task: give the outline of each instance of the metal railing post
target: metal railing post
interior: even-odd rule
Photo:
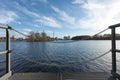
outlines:
[[[10,71],[10,34],[9,30],[11,29],[7,28],[6,31],[6,51],[7,49],[6,58],[6,73],[9,73]]]
[[[115,27],[111,28],[111,30],[112,36],[111,34],[112,40],[112,71],[111,72],[114,78],[114,74],[116,73],[116,50],[115,52],[116,48],[116,38],[115,31]]]
[[[116,74],[117,69],[116,62],[116,33],[115,35],[116,31],[115,31],[117,27],[120,27],[120,23],[113,25],[109,26],[109,27],[111,30],[111,36],[112,40],[111,38],[112,43],[111,47],[112,45],[111,49],[112,47],[112,68],[111,72],[112,76],[107,80],[118,80],[116,79],[120,80],[120,76],[117,72]]]
[[[6,54],[6,74],[4,74],[4,75],[0,77],[0,80],[8,80],[8,78],[12,75],[10,61],[10,51],[11,53],[10,48],[10,30],[13,28],[9,27],[11,26],[5,25],[0,24],[0,28],[7,30],[6,31],[6,51],[1,52],[1,54]]]

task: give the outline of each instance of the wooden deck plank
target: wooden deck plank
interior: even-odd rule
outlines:
[[[10,77],[8,80],[107,80],[109,76],[109,74],[108,73],[100,72],[90,72],[76,73],[62,73],[61,75],[58,73],[53,73],[41,72],[39,73],[17,73]]]
[[[7,80],[56,80],[58,78],[58,74],[56,73],[17,73],[15,74],[11,77]]]
[[[76,74],[72,73],[63,73],[63,80],[107,80],[109,76],[109,74],[108,73],[98,72],[88,72],[86,73],[74,73]]]

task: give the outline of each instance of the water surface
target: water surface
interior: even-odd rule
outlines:
[[[83,62],[94,58],[106,52],[111,49],[111,41],[107,40],[85,40],[81,41],[80,41],[68,43],[60,43],[42,42],[11,42],[11,49],[13,50],[11,54],[11,66],[13,73],[20,72],[58,72],[94,72],[98,71],[103,72],[103,71],[108,72],[111,70],[111,53],[108,54],[96,60],[89,62],[85,63]],[[0,74],[4,74],[5,72],[5,55],[1,55],[0,58]],[[0,51],[1,51],[5,49],[5,42],[0,42]],[[118,68],[120,67],[119,63],[120,59],[120,55],[117,54]],[[117,48],[120,49],[120,41],[117,41]]]

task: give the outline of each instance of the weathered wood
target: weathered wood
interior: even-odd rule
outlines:
[[[63,80],[107,80],[109,76],[109,74],[108,73],[98,72],[88,72],[84,73],[63,73]]]
[[[45,73],[40,72],[42,73],[17,73],[10,77],[8,80],[107,80],[109,76],[109,74],[108,73],[100,72],[92,72],[78,73],[62,73],[61,75],[58,73],[51,73],[43,72]]]
[[[7,80],[56,80],[58,78],[58,74],[56,73],[17,73],[15,74],[11,77]]]

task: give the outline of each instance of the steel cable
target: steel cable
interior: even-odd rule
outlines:
[[[26,37],[30,37],[29,36],[13,28],[10,29]]]
[[[47,65],[51,66],[49,65],[54,66],[59,66],[57,67],[62,66],[62,67],[69,66],[73,66],[73,64],[63,65],[58,64],[54,63],[50,64],[42,63],[35,60],[29,59],[31,58],[26,58],[26,57],[20,54],[16,54],[18,55],[25,59],[26,60],[33,63],[43,65]],[[110,50],[105,53],[94,58],[84,61],[79,63],[79,65],[80,65],[84,64],[89,63],[97,59],[102,57],[110,52],[112,50]],[[61,42],[49,41],[51,43],[68,43],[81,41],[79,40],[75,41],[77,40],[72,40],[70,41],[63,41]],[[18,31],[18,30],[12,28],[12,30],[26,37],[30,37],[29,36],[23,33]],[[92,35],[95,36],[96,36],[104,32],[110,28],[106,28],[108,29],[105,29],[101,31],[96,34]],[[84,40],[86,39],[90,39],[88,38],[84,38]],[[78,64],[77,64],[77,65],[78,65]]]
[[[96,36],[108,30],[110,28],[107,28],[93,35],[94,36]]]
[[[103,54],[102,54],[94,58],[81,62],[78,64],[77,65],[83,65],[83,64],[86,64],[98,59],[104,56],[107,54],[112,51],[111,50],[108,51]],[[47,65],[46,63],[39,62],[35,60],[33,60],[22,55],[22,54],[19,53],[20,54],[16,53],[16,55],[18,55],[21,56],[23,58],[28,61],[36,64],[40,64],[40,65]],[[73,66],[73,64],[68,64],[68,65],[55,64],[56,63],[48,64],[52,66],[61,66],[61,67],[66,67],[66,66]],[[15,52],[14,52],[15,53]],[[76,64],[75,65],[76,65]]]

